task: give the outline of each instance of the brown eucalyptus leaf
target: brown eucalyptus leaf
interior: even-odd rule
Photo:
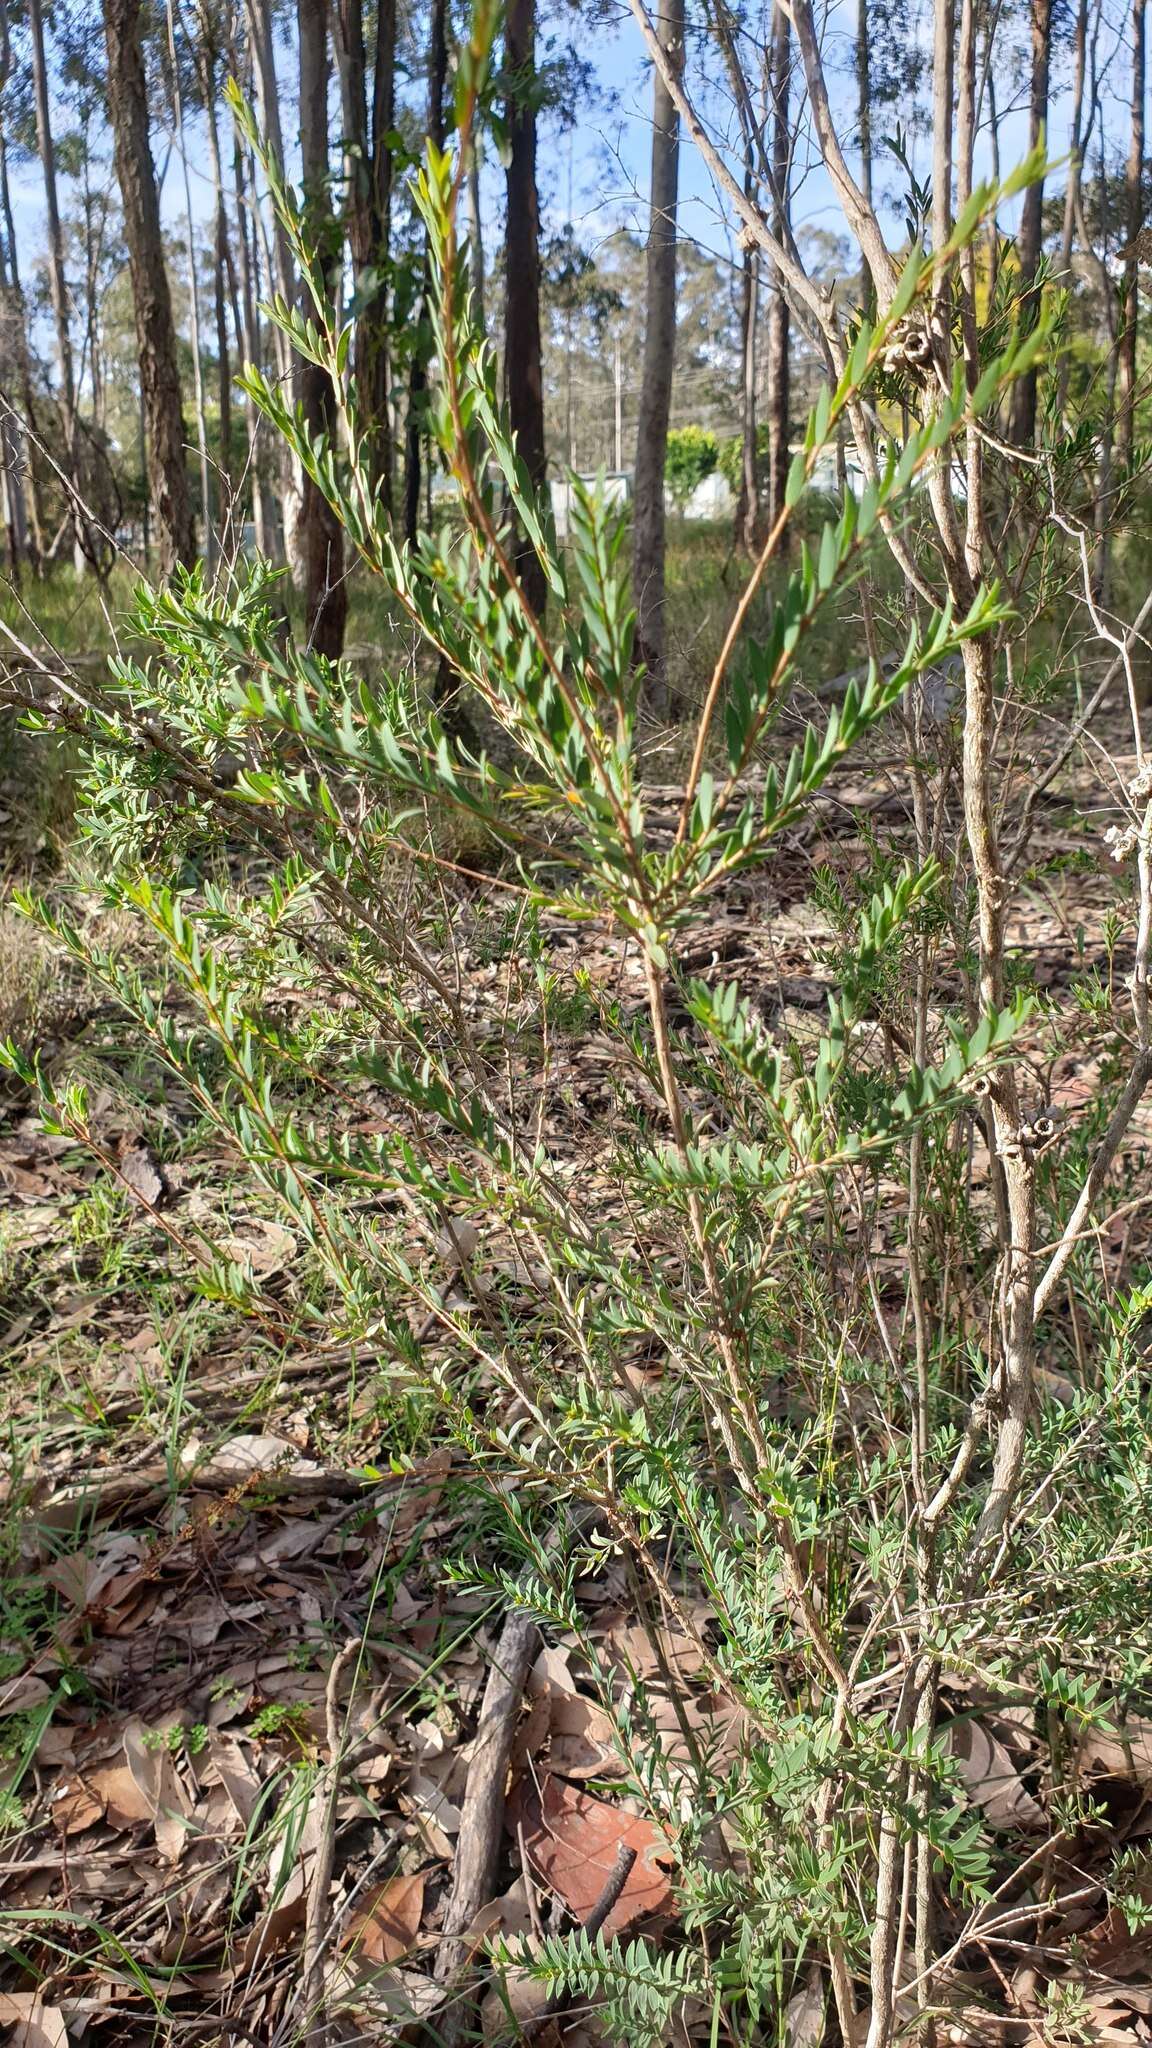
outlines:
[[[67,2048],[68,2036],[63,2014],[59,2007],[44,2004],[39,1993],[0,1993],[0,2025],[12,2030],[7,2037],[9,2048]]]
[[[122,1182],[145,1208],[155,1210],[163,1206],[168,1197],[168,1183],[162,1166],[152,1149],[142,1140],[125,1140],[119,1150],[119,1172]]]
[[[946,1731],[950,1747],[969,1797],[980,1807],[989,1825],[996,1830],[1027,1830],[1043,1828],[1046,1824],[1043,1811],[1027,1789],[1006,1748],[975,1717],[952,1722]]]
[[[410,1875],[397,1875],[370,1890],[349,1925],[344,1945],[354,1946],[361,1955],[374,1962],[393,1963],[412,1951],[419,1934],[424,1907],[425,1875],[420,1872]]]
[[[585,1921],[602,1896],[622,1845],[636,1850],[636,1858],[619,1898],[603,1924],[606,1938],[630,1928],[640,1920],[676,1910],[669,1875],[675,1858],[668,1839],[648,1820],[598,1798],[556,1776],[545,1777],[541,1791],[524,1778],[508,1802],[507,1817],[512,1832],[523,1826],[525,1848],[533,1869],[562,1897],[576,1920]]]

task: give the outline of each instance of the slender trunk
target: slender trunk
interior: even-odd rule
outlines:
[[[25,552],[36,574],[40,573],[43,549],[43,523],[35,443],[37,427],[27,339],[26,311],[20,281],[18,253],[8,180],[4,132],[0,127],[0,398],[7,398],[15,416],[9,433],[13,464],[7,488],[18,495],[19,504],[11,507],[10,520],[18,539],[23,533]],[[0,65],[0,87],[8,76],[7,16],[0,0],[0,50],[5,56]]]
[[[420,307],[409,378],[405,452],[404,505],[404,531],[409,542],[414,543],[419,526],[427,364],[433,339],[428,314],[428,297],[430,286],[430,259],[426,243]],[[448,61],[446,0],[432,0],[429,34],[427,136],[438,149],[444,146],[444,100]]]
[[[469,241],[471,256],[471,281],[476,320],[481,332],[486,328],[485,298],[485,261],[481,205],[480,168],[480,136],[474,127],[469,150],[467,195],[469,216]]]
[[[348,234],[357,301],[354,363],[358,407],[372,481],[383,486],[386,504],[391,502],[392,445],[389,409],[390,361],[388,286],[392,168],[391,136],[394,122],[396,17],[394,0],[383,0],[379,9],[371,118],[369,114],[362,0],[334,0],[332,19],[340,82],[345,154]]]
[[[54,142],[51,125],[47,60],[41,0],[27,0],[38,147],[43,170],[49,246],[49,280],[56,334],[65,452],[64,470],[73,490],[69,513],[75,565],[80,571],[85,564],[84,529],[79,507],[79,455],[77,406],[62,233],[57,192]]]
[[[1017,245],[1017,258],[1022,290],[1021,323],[1026,329],[1034,325],[1038,312],[1038,294],[1033,288],[1041,256],[1044,188],[1042,179],[1028,184],[1023,197]],[[1048,111],[1052,0],[1031,0],[1031,77],[1029,107],[1029,150],[1037,148],[1047,123]],[[1010,434],[1017,447],[1031,445],[1035,438],[1037,402],[1037,373],[1033,369],[1019,379],[1014,390]]]
[[[1143,231],[1145,61],[1145,0],[1132,0],[1132,68],[1130,144],[1125,183],[1126,219],[1126,242],[1121,298],[1119,348],[1119,406],[1116,435],[1116,451],[1119,464],[1127,469],[1132,455],[1136,390],[1139,267]]]
[[[537,184],[537,130],[535,104],[536,29],[535,0],[510,0],[506,20],[506,65],[511,84],[507,108],[508,145],[505,256],[506,279],[504,376],[511,424],[522,459],[537,490],[544,488],[546,468],[540,304],[539,202]],[[516,552],[519,576],[534,610],[543,615],[547,587],[543,572],[528,541],[522,539]]]
[[[277,77],[275,67],[270,0],[246,0],[249,51],[260,129],[277,162],[283,166],[285,159]],[[282,523],[285,551],[295,582],[302,583],[305,574],[297,542],[297,528],[302,508],[303,476],[285,440],[278,438]],[[296,288],[294,266],[286,229],[275,216],[269,259],[274,289],[289,306],[295,302]],[[286,336],[275,326],[270,330],[277,372],[286,393],[299,394],[300,365]],[[254,165],[252,169],[252,195],[254,209],[258,208]],[[262,218],[256,210],[253,221],[254,229]]]
[[[254,272],[255,260],[250,239],[249,206],[246,178],[246,152],[237,133],[233,153],[233,172],[237,225],[237,252],[239,268],[239,307],[242,323],[243,348],[248,364],[261,367],[263,354],[260,322],[256,310],[258,294]],[[245,395],[245,420],[248,476],[250,485],[255,546],[260,556],[270,561],[281,560],[278,532],[261,468],[262,420],[250,395]]]
[[[1101,435],[1094,495],[1093,521],[1096,538],[1093,560],[1092,584],[1095,601],[1101,606],[1108,605],[1111,564],[1111,538],[1113,519],[1116,396],[1119,371],[1119,334],[1109,268],[1109,223],[1105,150],[1102,134],[1098,162],[1098,182],[1100,197],[1099,251],[1100,255],[1099,278],[1112,340],[1107,361]]]
[[[4,242],[0,238],[0,465],[4,486],[4,516],[12,581],[19,586],[23,566],[29,555],[24,484],[27,462],[24,428],[9,380],[19,360],[19,340],[14,328],[24,317],[19,295],[9,281],[9,268]]]
[[[1074,37],[1074,73],[1069,142],[1069,164],[1063,216],[1059,264],[1059,282],[1069,284],[1077,207],[1081,178],[1081,157],[1083,114],[1086,72],[1088,0],[1078,0]]]
[[[873,179],[872,91],[869,39],[868,0],[857,0],[856,61],[857,114],[860,156],[860,190],[868,204],[872,205]],[[861,303],[867,317],[872,317],[875,307],[875,287],[866,255],[861,252],[860,289]]]
[[[300,148],[307,223],[315,245],[331,259],[333,239],[328,186],[327,87],[327,11],[325,0],[297,0],[300,79]],[[342,654],[347,607],[342,526],[327,499],[308,476],[304,477],[300,520],[300,545],[308,642],[319,652],[335,660]],[[329,374],[317,364],[304,362],[299,377],[299,400],[310,435],[334,435],[336,424],[336,401]]]
[[[666,650],[665,581],[666,544],[664,482],[675,353],[679,115],[659,67],[654,72],[649,236],[647,247],[647,304],[634,483],[633,581],[637,612],[636,653],[647,669],[648,695],[653,706],[661,715],[669,709]],[[665,0],[656,22],[659,43],[676,78],[683,65],[684,0]]]
[[[742,370],[741,410],[741,478],[736,510],[734,544],[752,556],[755,550],[759,508],[757,390],[758,288],[759,256],[754,248],[745,246],[742,257],[740,314]],[[750,180],[746,179],[746,189],[751,189]]]
[[[999,121],[994,72],[992,68],[992,44],[989,38],[988,55],[987,91],[989,110],[989,142],[991,177],[994,184],[998,184],[1000,177],[1000,150]],[[1001,249],[999,222],[993,209],[987,226],[989,294],[995,291],[999,275]]]
[[[779,278],[773,275],[768,314],[767,387],[769,446],[769,524],[774,524],[783,510],[790,459],[790,315],[788,301]],[[778,242],[784,239],[788,228],[790,151],[789,100],[791,50],[789,17],[779,3],[774,11],[770,85],[772,105],[774,211],[773,228]]]
[[[1088,0],[1078,0],[1074,37],[1074,71],[1068,157],[1068,167],[1058,267],[1058,283],[1070,292],[1072,285],[1072,257],[1077,212],[1080,200],[1083,115],[1086,76]],[[1066,346],[1061,355],[1058,370],[1058,400],[1061,417],[1065,413],[1071,364],[1069,350]]]
[[[270,0],[247,0],[247,15],[252,72],[261,132],[278,164],[284,166],[285,158],[277,78],[275,67]],[[294,267],[287,231],[278,217],[273,224],[272,254],[275,289],[288,305],[295,299]],[[281,374],[291,373],[293,351],[285,336],[276,343]]]
[[[229,285],[231,292],[234,333],[240,334],[234,274],[231,255],[216,104],[218,53],[211,35],[211,25],[206,8],[201,7],[198,46],[199,70],[206,114],[215,203],[214,293],[218,374],[219,436],[218,472],[221,492],[229,499],[227,516],[231,518],[234,487],[232,452],[232,369],[228,327]],[[222,504],[220,525],[223,531],[226,510]]]
[[[137,335],[142,400],[147,430],[148,490],[159,539],[162,569],[194,562],[196,550],[185,463],[182,410],[170,292],[164,262],[157,189],[149,139],[149,117],[140,38],[140,0],[105,0],[104,14],[108,56],[108,101],[113,130],[116,171],[122,198]]]
[[[193,377],[200,484],[202,541],[205,561],[210,575],[215,555],[215,534],[213,525],[203,368],[195,238],[191,191],[191,177],[184,137],[183,106],[176,38],[173,0],[167,0],[167,34],[171,68],[175,147],[182,168],[185,202],[189,273],[189,296]]]

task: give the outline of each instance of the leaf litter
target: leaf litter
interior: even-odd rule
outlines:
[[[0,1894],[9,1944],[0,2021],[25,2048],[135,2043],[161,2011],[175,2041],[192,2018],[199,2038],[274,2040],[297,2006],[311,1889],[323,1873],[322,1815],[333,1791],[334,1852],[324,1905],[332,1937],[321,1967],[327,1997],[374,2040],[396,2039],[434,2021],[443,1995],[432,1970],[458,1849],[469,1761],[500,1616],[442,1584],[435,1562],[470,1514],[467,1476],[437,1447],[382,1460],[352,1361],[320,1346],[291,1313],[299,1240],[232,1185],[229,1160],[179,1160],[185,1111],[169,1102],[148,1134],[109,1097],[97,1101],[109,1172],[17,1111],[0,1133],[0,1182],[17,1282],[7,1332],[11,1420],[35,1417],[45,1368],[69,1391],[46,1429],[27,1421],[28,1457],[4,1479],[25,1585],[21,1629],[0,1643],[0,1795],[5,1799]],[[680,1942],[675,1797],[697,1743],[723,1768],[747,1737],[696,1639],[641,1623],[609,1566],[578,1590],[611,1687],[594,1687],[575,1643],[548,1642],[531,1672],[513,1750],[496,1894],[469,1930],[474,1945],[582,1924],[598,1905],[623,1848],[635,1853],[603,1935]],[[1010,1723],[989,1688],[957,1681],[946,1738],[961,1795],[999,1844],[1003,1908],[1024,1916],[1001,1948],[993,1914],[969,1930],[949,1995],[948,2040],[1042,2048],[1049,1994],[1076,1991],[1091,2040],[1152,2042],[1152,1937],[1109,1898],[1108,1871],[1118,1849],[1152,1843],[1152,1724],[1135,1716],[1089,1719],[1064,1761],[1069,1780],[1104,1816],[1069,1842],[1055,1820],[1048,1745],[1030,1713]],[[810,1033],[826,998],[803,891],[813,855],[797,859],[791,911],[785,848],[772,917],[747,921],[742,899],[719,908],[692,972],[738,974],[785,1029]],[[623,1119],[618,1050],[592,1019],[519,1084],[536,1095],[555,1152],[614,1215],[615,1191],[602,1166],[605,1130]],[[529,1318],[542,1281],[533,1261],[481,1223],[457,1219],[435,1248],[447,1299],[464,1274]],[[250,1290],[264,1322],[245,1326],[190,1305],[187,1273],[159,1225],[205,1233]],[[662,1826],[635,1808],[620,1709],[659,1754],[670,1805]],[[583,937],[581,968],[625,1006],[641,1000],[634,962],[594,923]],[[831,2044],[828,1989],[817,1973],[791,1995],[782,2018],[789,2048]],[[1057,975],[1065,941],[1039,917],[1016,935],[1041,984]],[[1075,1113],[1093,1097],[1090,1061],[1058,1060],[1049,1097]],[[601,2041],[593,2014],[545,2016],[539,2048]],[[104,1186],[124,1201],[95,1252],[77,1219]],[[172,1414],[173,1325],[188,1329],[187,1409]],[[623,1368],[638,1397],[665,1361],[640,1343]],[[497,969],[470,975],[465,1004],[480,1017],[499,993]],[[710,2039],[711,2012],[677,2019],[668,2040]],[[360,1644],[335,1702],[329,1688],[338,1641]],[[696,1590],[686,1588],[705,1645],[715,1620]],[[840,846],[845,812],[829,806],[820,829]],[[366,1098],[361,1126],[387,1125],[388,1105]],[[276,1334],[271,1365],[253,1330]],[[888,1249],[875,1245],[881,1290]]]

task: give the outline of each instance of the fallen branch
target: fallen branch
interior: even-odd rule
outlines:
[[[514,1733],[529,1671],[537,1653],[540,1639],[536,1624],[524,1613],[516,1610],[505,1622],[489,1674],[467,1779],[453,1873],[453,1882],[434,1973],[439,1984],[453,1984],[467,1969],[472,1951],[466,1932],[494,1894],[504,1815],[506,1780]],[[450,2048],[464,2030],[467,2002],[460,1998],[451,2012],[445,2014],[439,2029],[444,2048]]]

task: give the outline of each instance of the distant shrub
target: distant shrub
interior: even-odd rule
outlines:
[[[683,507],[699,484],[717,468],[720,442],[715,434],[698,426],[690,425],[685,427],[671,430],[668,436],[665,475],[666,483],[678,506]]]

